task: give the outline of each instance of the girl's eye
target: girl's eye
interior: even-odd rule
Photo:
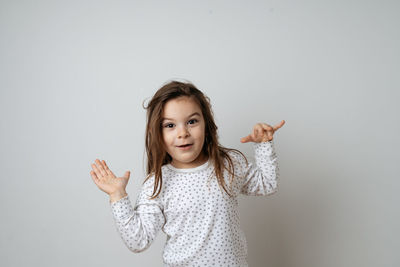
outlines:
[[[197,119],[192,119],[188,121],[188,124],[193,124],[199,121],[195,120]]]
[[[165,124],[164,127],[167,128],[172,128],[173,126],[173,124],[171,123],[167,123],[169,124]]]

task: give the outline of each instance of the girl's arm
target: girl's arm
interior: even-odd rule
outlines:
[[[277,182],[279,175],[279,167],[277,161],[277,157],[275,151],[274,145],[272,139],[271,141],[258,143],[254,143],[255,157],[255,164],[251,163],[245,166],[245,162],[242,162],[244,171],[243,178],[241,181],[241,185],[240,193],[247,195],[258,196],[264,196],[269,195],[277,191],[278,184]]]
[[[142,187],[142,189],[138,197],[134,208],[133,209],[128,195],[119,200],[114,202],[110,202],[112,212],[117,229],[121,237],[125,244],[132,252],[137,253],[144,251],[149,247],[164,224],[165,220],[162,206],[158,200],[148,200],[147,197],[152,190],[149,182],[150,178]]]
[[[247,195],[262,196],[269,195],[277,191],[278,184],[277,182],[279,175],[279,169],[273,139],[273,133],[284,125],[285,121],[284,121],[273,127],[264,123],[259,123],[255,125],[251,134],[241,139],[241,143],[254,142],[255,158],[255,164],[249,163],[247,166],[242,159],[239,159],[240,165],[244,171],[240,186],[240,193]]]
[[[90,172],[94,182],[99,188],[110,196],[110,202],[113,215],[117,228],[118,232],[128,248],[133,252],[142,252],[150,246],[158,232],[164,224],[165,220],[162,212],[163,208],[159,199],[149,200],[146,197],[151,195],[153,186],[152,185],[154,176],[147,180],[143,185],[134,209],[132,207],[129,197],[126,193],[125,189],[130,177],[130,171],[127,171],[123,177],[117,177],[109,168],[104,160],[96,159],[95,164],[92,164],[93,171]]]

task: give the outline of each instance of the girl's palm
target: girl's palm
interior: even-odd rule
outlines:
[[[101,190],[110,195],[118,191],[124,191],[129,180],[130,173],[129,171],[125,172],[125,175],[121,177],[116,177],[113,172],[109,169],[104,160],[100,161],[101,160],[96,159],[95,164],[92,164],[93,171],[90,172],[92,178],[95,183]]]

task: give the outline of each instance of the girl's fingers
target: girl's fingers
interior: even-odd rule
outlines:
[[[95,171],[90,171],[91,176],[94,180],[98,180],[98,179],[95,173],[93,172]]]
[[[275,131],[282,127],[285,123],[285,122],[283,119],[280,123],[275,126],[274,125],[274,129]]]
[[[241,142],[244,143],[252,141],[253,142],[264,142],[273,140],[273,135],[275,131],[282,127],[285,123],[284,119],[281,122],[273,127],[272,126],[265,123],[257,123],[253,128],[252,132],[248,136],[241,138]]]
[[[96,175],[93,171],[90,172],[92,179],[97,186],[100,181]]]
[[[106,171],[105,171],[103,166],[99,159],[95,159],[97,160],[95,161],[99,170],[102,175],[102,176],[106,176],[107,175]]]
[[[262,141],[263,138],[265,134],[264,131],[263,125],[260,123],[258,123],[256,127],[257,129],[257,136],[256,141],[258,142]]]
[[[97,164],[93,164],[91,165],[93,170],[94,171],[97,178],[99,179],[103,176],[102,175],[100,171],[96,165]]]
[[[113,175],[112,171],[109,169],[105,161],[103,160],[102,159],[103,166],[105,170],[107,173],[108,174],[109,174]]]
[[[267,131],[268,141],[271,141],[273,138],[273,132],[269,131]]]
[[[257,130],[255,129],[254,128],[250,136],[251,138],[250,142],[251,141],[254,141],[256,138],[257,134]]]
[[[269,131],[274,131],[273,127],[265,123],[263,123],[262,126],[264,130]]]
[[[248,135],[248,136],[241,138],[241,142],[244,143],[251,141],[251,135]]]
[[[255,127],[261,132],[262,132],[263,128],[263,124],[262,123],[258,123],[258,125],[257,123]]]

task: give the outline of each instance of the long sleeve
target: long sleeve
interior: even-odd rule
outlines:
[[[163,212],[163,208],[158,200],[151,200],[147,199],[150,191],[152,189],[150,183],[146,182],[143,186],[135,205],[133,209],[128,195],[117,201],[110,204],[115,223],[119,234],[127,247],[133,252],[137,253],[146,250],[151,244],[159,231],[163,226],[165,222],[165,218]]]
[[[258,196],[264,196],[269,195],[277,191],[277,180],[279,176],[279,169],[273,141],[272,141],[258,143],[254,143],[255,157],[255,164],[251,163],[250,162],[247,166],[243,160],[240,161],[242,165],[244,172],[241,187],[240,193],[245,195]]]

